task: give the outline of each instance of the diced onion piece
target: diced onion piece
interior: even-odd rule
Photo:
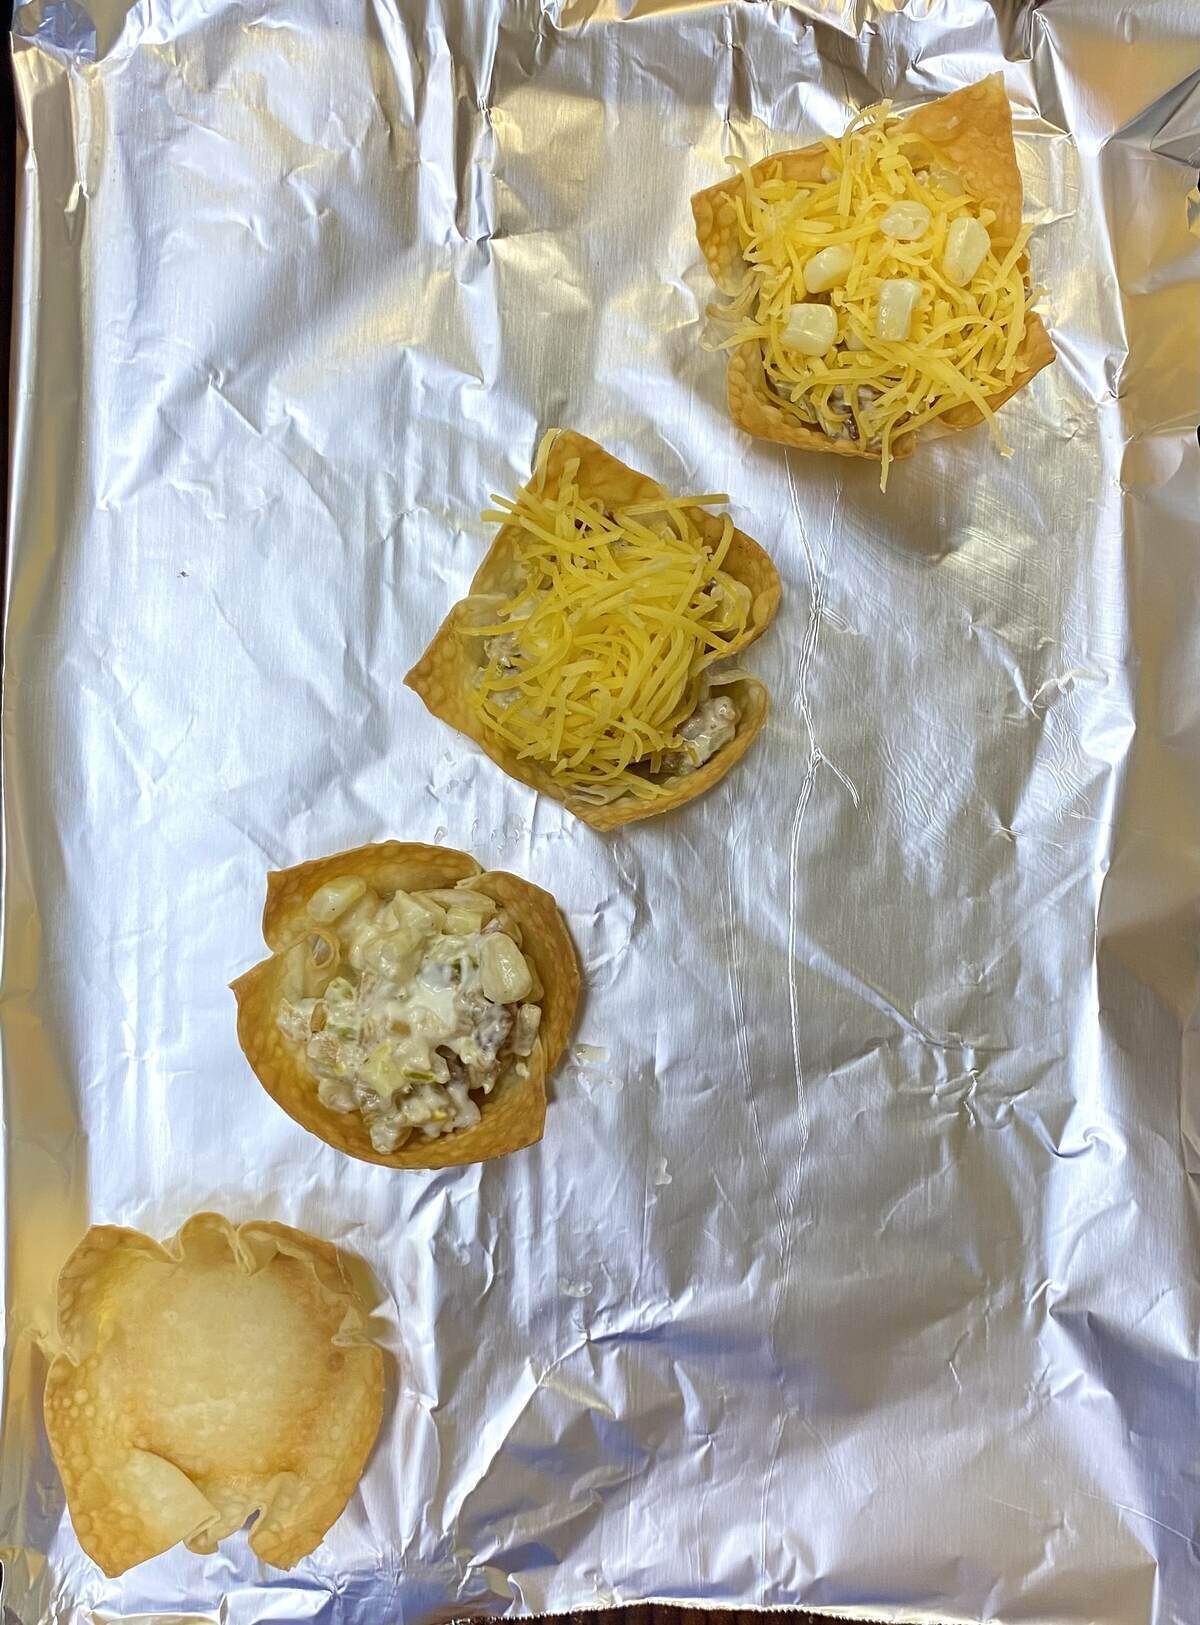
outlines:
[[[845,343],[848,351],[858,353],[866,350],[867,345],[855,329],[850,328],[847,333]]]
[[[432,931],[440,929],[445,915],[439,904],[419,902],[413,895],[398,889],[389,901],[388,910],[397,925],[417,930]]]
[[[836,342],[838,322],[836,313],[831,306],[808,302],[791,305],[787,322],[780,335],[780,344],[810,356],[823,356]]]
[[[537,1004],[525,1003],[519,1008],[510,1041],[510,1048],[515,1055],[524,1056],[531,1054],[536,1043],[541,1017],[541,1009]]]
[[[440,930],[444,927],[446,910],[433,893],[429,891],[406,893],[408,901],[414,904],[432,918],[437,929]]]
[[[356,1105],[353,1086],[344,1080],[328,1079],[319,1079],[317,1087],[318,1097],[323,1105],[336,1112],[343,1114],[353,1111]]]
[[[320,924],[328,924],[339,918],[349,907],[363,896],[366,890],[366,884],[361,878],[353,876],[341,876],[328,881],[316,889],[306,905],[309,918]]]
[[[931,211],[923,204],[906,200],[894,205],[886,211],[879,223],[879,229],[886,237],[901,241],[915,241],[925,235],[931,224]]]
[[[847,245],[842,244],[822,249],[812,256],[804,267],[804,284],[807,291],[814,294],[828,291],[834,287],[845,282],[854,261],[854,251]]]
[[[412,1129],[393,1117],[374,1117],[369,1122],[368,1129],[373,1148],[382,1155],[388,1155],[402,1146],[411,1137]]]
[[[970,283],[990,249],[990,237],[985,227],[976,218],[962,217],[951,223],[947,236],[943,259],[943,273],[948,281],[956,286],[963,287]]]
[[[505,910],[499,910],[487,924],[486,930],[490,931],[498,930],[509,936],[519,947],[523,947],[523,936],[520,926],[512,916]]]
[[[364,934],[370,934],[374,929],[380,901],[377,895],[370,887],[363,894],[335,923],[335,929],[346,952],[352,952],[354,946]]]
[[[481,984],[485,997],[494,1003],[504,1004],[526,999],[532,987],[533,979],[524,956],[511,939],[501,932],[486,934],[482,939],[480,951]]]
[[[422,894],[445,908],[465,907],[489,917],[496,905],[489,896],[466,886],[460,886],[455,888],[434,889]]]
[[[909,336],[913,311],[921,295],[921,283],[912,279],[900,278],[883,281],[880,291],[875,326],[876,338],[886,342],[898,342],[906,340]]]
[[[452,906],[447,910],[446,929],[449,934],[460,936],[470,936],[480,933],[485,922],[484,916],[475,910]]]
[[[319,972],[335,968],[340,958],[340,945],[336,936],[327,931],[317,930],[308,939],[310,961],[314,969]]]
[[[330,932],[322,931],[315,932],[293,944],[285,953],[286,978],[284,983],[288,998],[320,998],[325,988],[335,975],[340,955],[340,946]]]

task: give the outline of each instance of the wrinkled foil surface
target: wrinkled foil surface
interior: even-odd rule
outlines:
[[[1195,934],[1200,858],[1200,342],[1200,14],[1191,0],[769,4],[503,0],[34,0],[14,23],[21,151],[4,742],[5,1345],[0,1513],[6,1620],[430,1620],[465,1610],[553,1611],[652,1598],[817,1608],[866,1618],[1193,1625],[1200,1613],[1197,1374],[1200,1106]],[[922,449],[879,494],[877,469],[751,443],[725,416],[722,360],[699,345],[712,289],[692,235],[688,196],[745,158],[809,141],[883,94],[909,106],[1001,68],[1014,106],[1035,277],[1060,359],[1001,414],[1011,461],[979,430]],[[385,1424],[358,1491],[322,1546],[289,1575],[259,1565],[239,1535],[208,1560],[179,1549],[107,1582],[75,1543],[39,1416],[55,1271],[91,1220],[165,1234],[203,1208],[303,1226],[362,1258],[391,1367]],[[775,697],[769,725],[745,763],[700,803],[604,839],[513,781],[430,717],[400,682],[485,550],[480,508],[523,482],[544,429],[571,425],[676,490],[727,490],[736,522],[773,552],[785,584],[779,620],[746,659]],[[237,1049],[229,981],[258,958],[266,870],[386,836],[444,841],[555,890],[585,966],[586,1005],[538,1147],[491,1165],[400,1175],[345,1159],[295,1127],[259,1088]]]

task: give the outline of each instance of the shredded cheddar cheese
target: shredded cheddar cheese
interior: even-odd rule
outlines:
[[[973,218],[988,228],[995,220],[942,166],[934,150],[889,117],[890,102],[860,112],[840,140],[826,139],[823,178],[807,182],[783,179],[780,165],[770,165],[756,178],[750,166],[731,158],[743,181],[735,207],[746,276],[731,305],[717,313],[733,319],[736,329],[719,346],[726,349],[752,340],[761,346],[768,385],[784,410],[834,439],[858,439],[880,456],[884,490],[896,436],[923,428],[968,402],[978,408],[1002,452],[1008,456],[988,401],[1012,384],[1032,296],[1024,277],[1025,227],[1003,254],[992,244],[967,286],[956,286],[944,273],[948,230],[958,218]],[[837,316],[836,342],[822,355],[808,355],[784,342],[791,307],[805,302],[829,304]],[[888,341],[877,336],[882,285],[901,278],[921,284],[907,339]],[[837,245],[851,249],[853,262],[837,287],[815,294],[806,290],[804,268],[817,252]],[[885,235],[880,222],[900,202],[927,209],[929,225],[915,241]]]
[[[664,792],[656,777],[675,771],[686,744],[679,730],[693,717],[705,690],[707,669],[745,632],[750,611],[750,591],[721,567],[735,532],[727,515],[716,546],[706,540],[691,509],[728,500],[711,494],[607,506],[579,492],[577,457],[567,462],[554,492],[537,480],[513,502],[497,496],[483,519],[513,527],[516,590],[482,626],[463,627],[464,635],[483,638],[485,659],[468,699],[485,728],[506,741],[520,756],[546,765],[567,792],[600,803],[628,794],[647,801]]]

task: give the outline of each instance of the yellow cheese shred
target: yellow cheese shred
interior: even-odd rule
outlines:
[[[948,231],[956,219],[970,216],[989,228],[995,217],[966,191],[930,147],[891,118],[889,101],[860,112],[840,140],[826,139],[822,179],[803,182],[784,178],[778,162],[754,173],[742,160],[730,159],[743,183],[734,203],[746,276],[723,314],[737,324],[721,349],[756,341],[761,347],[769,387],[785,413],[834,439],[859,440],[881,457],[881,489],[886,487],[892,447],[897,436],[929,425],[967,403],[978,408],[1003,455],[1009,455],[987,399],[1012,385],[1032,294],[1022,271],[1028,228],[1001,254],[994,243],[968,287],[949,284],[941,270]],[[810,357],[783,344],[782,336],[792,304],[813,300],[832,304],[839,318],[837,343],[822,357]],[[881,283],[894,277],[917,280],[923,288],[907,341],[889,344],[874,337]],[[847,245],[855,257],[844,283],[827,294],[811,295],[804,286],[804,267],[815,252],[834,245]],[[878,227],[888,208],[905,200],[922,204],[930,211],[930,228],[914,243],[890,239]]]
[[[727,496],[705,495],[608,505],[578,489],[578,458],[567,461],[554,492],[539,477],[512,502],[497,496],[483,519],[509,526],[517,591],[500,604],[487,625],[461,628],[464,636],[483,638],[485,658],[468,699],[484,727],[526,759],[543,764],[569,793],[600,803],[630,794],[646,801],[666,793],[662,780],[685,747],[679,730],[697,710],[709,665],[734,649],[747,629],[750,591],[721,567],[734,534],[728,515],[715,547],[702,534],[695,510],[702,504],[725,503]]]

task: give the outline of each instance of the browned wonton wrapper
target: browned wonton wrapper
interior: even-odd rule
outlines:
[[[445,847],[392,841],[362,847],[269,874],[262,933],[273,954],[232,983],[238,1006],[238,1042],[263,1087],[294,1120],[336,1149],[366,1161],[394,1168],[438,1168],[490,1159],[532,1145],[542,1138],[546,1109],[546,1080],[564,1051],[575,1019],[580,981],[573,945],[553,897],[528,881],[504,872],[485,872],[470,855]],[[367,1127],[358,1112],[337,1113],[322,1103],[302,1052],[283,1035],[277,1024],[286,973],[285,951],[312,930],[305,907],[313,892],[328,879],[358,875],[385,899],[396,892],[448,888],[469,877],[472,888],[494,898],[521,927],[523,954],[534,967],[544,989],[539,1035],[523,1079],[510,1069],[486,1097],[475,1097],[482,1115],[478,1124],[429,1140],[416,1134],[394,1151],[382,1154],[373,1147]]]
[[[521,585],[512,563],[518,528],[508,524],[501,528],[472,580],[469,597],[454,606],[424,654],[404,679],[434,715],[468,737],[511,777],[557,800],[594,829],[604,831],[676,808],[709,790],[740,760],[765,721],[769,704],[766,688],[756,679],[744,675],[719,687],[736,701],[740,718],[734,739],[693,772],[661,778],[665,793],[648,802],[627,795],[601,805],[566,793],[546,765],[520,757],[507,742],[487,731],[466,697],[485,659],[482,638],[459,635],[460,626],[484,624],[473,617],[493,613],[490,605],[477,600],[511,596]],[[613,505],[666,497],[663,487],[616,459],[591,440],[570,430],[557,430],[546,463],[544,483],[537,483],[537,474],[525,489],[556,491],[565,463],[579,458],[578,484],[581,495]],[[722,568],[752,592],[751,610],[745,634],[728,647],[732,655],[760,636],[776,612],[781,594],[780,579],[770,558],[757,542],[736,530]],[[715,547],[724,532],[721,518],[694,507],[686,511],[708,541]]]
[[[164,1245],[135,1230],[102,1225],[89,1230],[60,1273],[57,1295],[58,1345],[45,1382],[44,1410],[47,1433],[80,1545],[110,1577],[183,1541],[193,1552],[208,1553],[257,1511],[249,1544],[263,1560],[286,1569],[313,1550],[342,1512],[358,1481],[380,1424],[384,1379],[382,1355],[366,1332],[366,1315],[335,1247],[298,1230],[265,1221],[235,1226],[217,1214],[196,1214]]]
[[[973,198],[996,214],[990,232],[994,246],[1003,254],[1011,245],[1022,222],[1022,186],[1013,139],[1011,109],[1000,73],[920,107],[896,122],[922,137],[961,178]],[[727,381],[729,408],[734,421],[752,435],[796,448],[880,460],[880,451],[850,439],[834,439],[786,414],[769,388],[758,342],[746,342],[730,352]],[[741,284],[743,269],[735,204],[743,183],[737,175],[696,194],[692,201],[697,237],[714,281],[723,292],[733,294]],[[1017,357],[1020,366],[1010,386],[987,401],[994,412],[1055,358],[1055,350],[1038,316],[1030,311]],[[756,180],[778,165],[783,180],[818,181],[828,156],[820,143],[805,148],[773,154],[752,167]],[[911,455],[919,438],[934,439],[949,431],[973,427],[984,420],[976,405],[968,402],[948,412],[933,425],[916,433],[898,433],[890,446],[893,460]],[[1021,261],[1027,279],[1028,262]]]

